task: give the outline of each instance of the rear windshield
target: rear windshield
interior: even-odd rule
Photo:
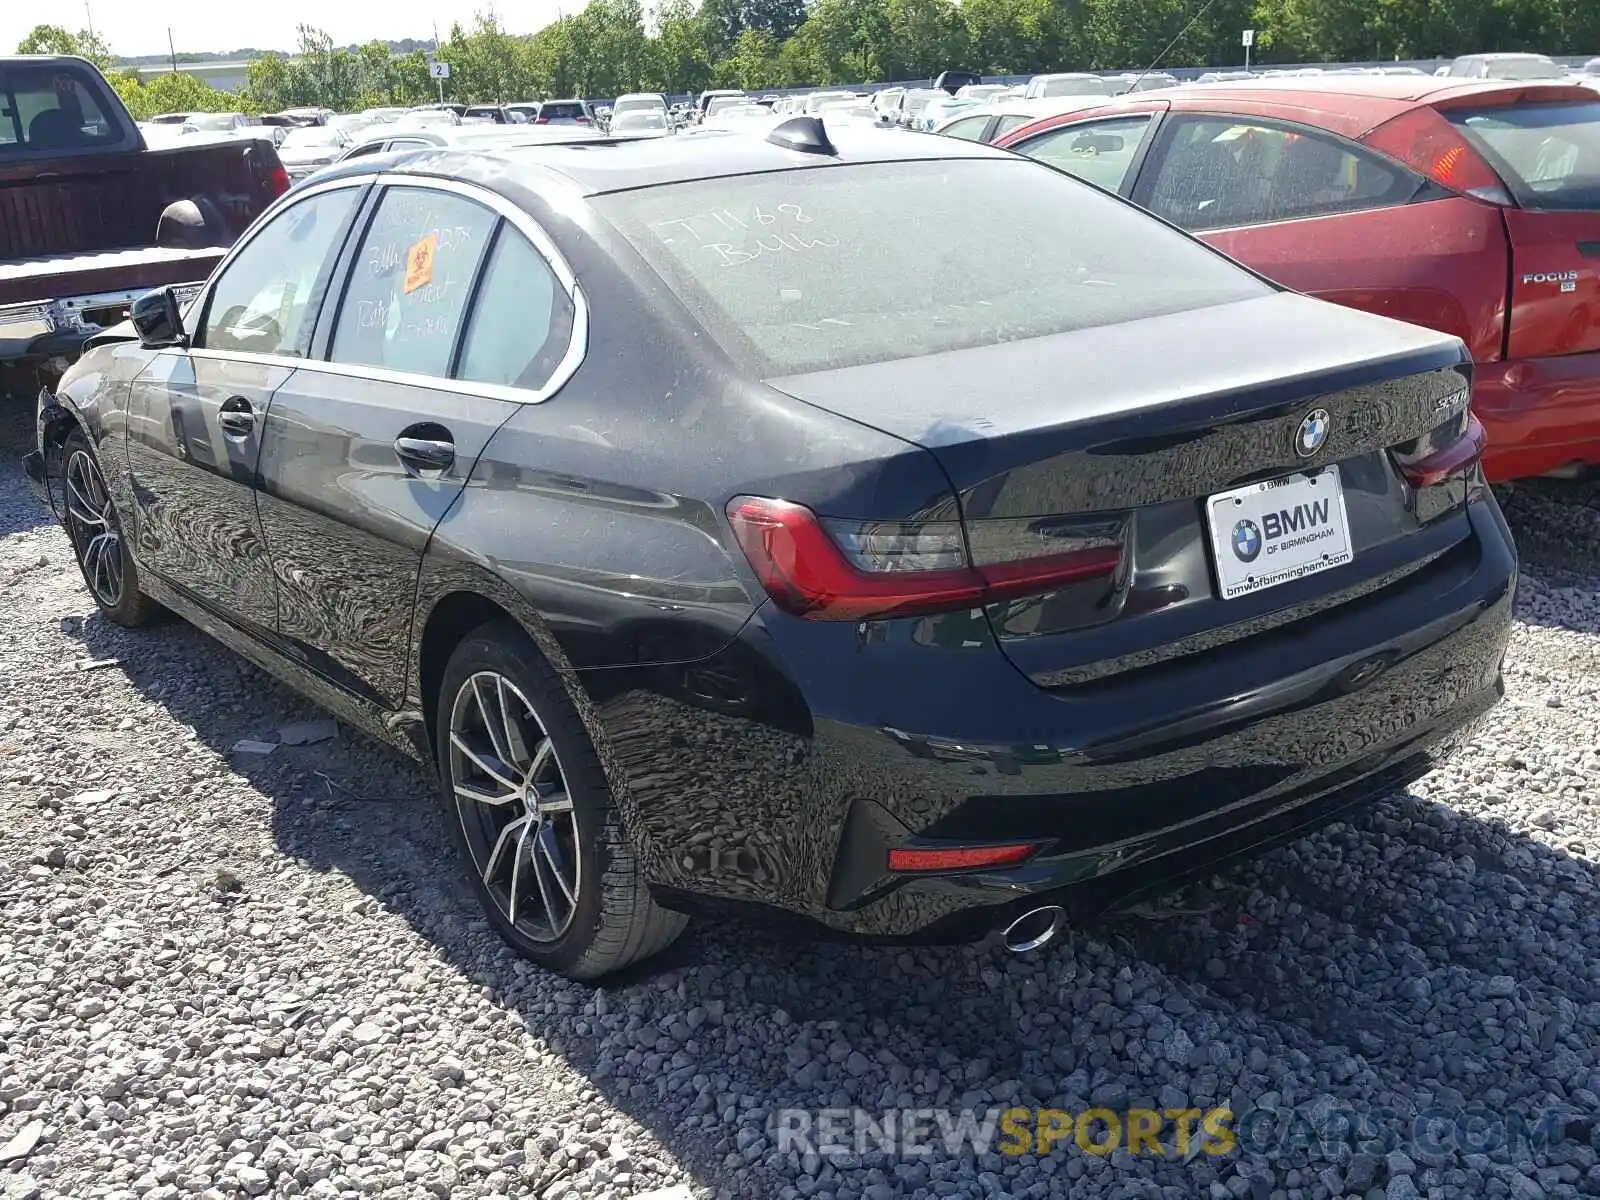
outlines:
[[[1523,207],[1557,210],[1600,210],[1600,100],[1573,103],[1533,104],[1446,113],[1460,127],[1464,129],[1499,172]]]
[[[57,153],[117,146],[125,140],[126,130],[108,115],[98,82],[83,72],[68,70],[57,64],[0,68],[0,157],[9,158],[35,153]]]
[[[574,102],[561,103],[557,102],[545,102],[540,109],[540,115],[547,119],[574,119],[588,116],[582,104]]]
[[[1539,58],[1489,60],[1486,65],[1486,76],[1491,79],[1517,81],[1540,80],[1565,80],[1565,70],[1552,60]]]
[[[986,159],[819,167],[661,186],[596,197],[595,205],[628,239],[726,351],[758,376],[768,377],[914,357],[1113,324],[1266,295],[1271,287],[1209,249],[1124,202],[1026,159]]]

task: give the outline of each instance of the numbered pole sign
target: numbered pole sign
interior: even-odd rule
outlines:
[[[1255,30],[1251,29],[1242,30],[1242,46],[1246,48],[1252,47],[1254,43]]]
[[[445,80],[450,78],[450,64],[436,61],[429,64],[429,69],[430,77],[439,80]]]

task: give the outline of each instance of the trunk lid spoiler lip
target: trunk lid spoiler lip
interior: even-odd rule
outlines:
[[[1461,339],[1293,294],[1280,294],[1119,325],[1090,328],[1036,339],[769,379],[764,384],[786,395],[912,443],[935,454],[959,494],[996,475],[1068,453],[1105,454],[1122,443],[1154,440],[1170,447],[1206,430],[1273,412],[1286,419],[1336,393],[1427,372],[1455,372],[1454,391],[1471,386],[1471,358]]]

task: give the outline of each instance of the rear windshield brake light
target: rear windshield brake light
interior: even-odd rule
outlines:
[[[1501,178],[1458,128],[1434,109],[1422,106],[1379,126],[1363,139],[1366,144],[1396,160],[1441,186],[1494,204],[1511,205],[1512,198]]]
[[[1003,551],[992,555],[969,549],[963,527],[955,522],[825,522],[806,507],[786,501],[738,496],[726,508],[735,536],[765,590],[782,610],[809,620],[855,621],[963,610],[1093,580],[1112,581],[1122,561],[1121,536],[1108,536],[1098,529],[1080,537],[1053,536],[1033,541],[990,537]],[[984,522],[988,525],[1027,526],[1029,522]]]

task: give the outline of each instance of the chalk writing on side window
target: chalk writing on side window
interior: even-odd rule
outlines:
[[[819,230],[815,218],[796,203],[783,202],[772,206],[755,206],[737,211],[727,208],[712,209],[682,217],[651,222],[650,229],[660,241],[681,254],[685,251],[709,255],[717,266],[734,267],[762,258],[839,248],[838,236]]]

